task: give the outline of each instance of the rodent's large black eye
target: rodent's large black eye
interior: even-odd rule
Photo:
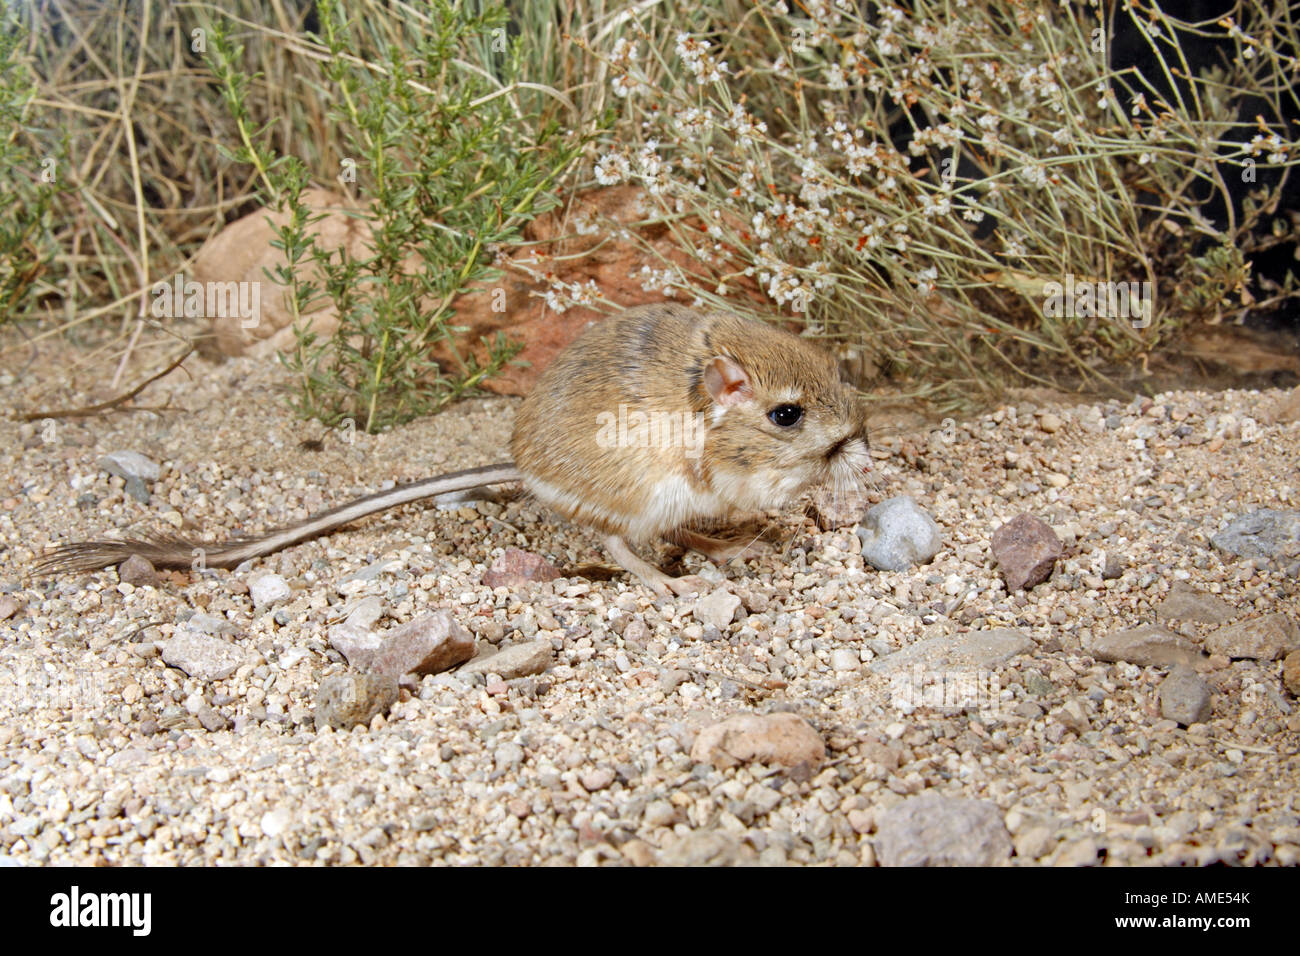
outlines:
[[[767,416],[771,422],[780,427],[787,428],[796,425],[803,418],[803,410],[801,406],[793,404],[782,404],[773,408],[768,412]]]

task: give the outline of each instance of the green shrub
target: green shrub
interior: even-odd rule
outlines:
[[[370,432],[437,410],[500,369],[518,350],[498,338],[485,365],[457,353],[459,367],[444,372],[430,356],[430,347],[441,342],[456,352],[453,298],[472,283],[490,276],[494,245],[517,240],[522,225],[555,202],[551,190],[578,155],[579,140],[525,111],[520,95],[521,41],[507,37],[505,6],[486,4],[476,13],[462,4],[435,2],[402,42],[380,41],[380,58],[369,63],[356,57],[358,23],[339,0],[319,0],[319,32],[307,41],[323,58],[330,114],[346,152],[341,173],[354,176],[372,235],[372,249],[355,259],[345,250],[323,250],[308,233],[309,215],[299,196],[308,179],[304,167],[259,145],[264,131],[251,129],[244,103],[247,85],[235,67],[243,53],[219,27],[213,30],[212,61],[241,135],[235,159],[255,164],[270,201],[294,213],[276,240],[289,261],[274,278],[289,288],[296,316],[324,296],[339,313],[339,330],[325,341],[300,324],[297,349],[283,358],[301,381],[299,411],[332,423],[348,418]],[[319,286],[304,279],[302,264],[310,257],[324,276]]]
[[[0,20],[0,171],[0,267],[0,324],[26,312],[39,277],[59,250],[52,234],[51,210],[58,192],[60,165],[65,153],[47,131],[32,128],[31,117],[36,90],[35,78],[19,53],[26,32],[5,13]]]

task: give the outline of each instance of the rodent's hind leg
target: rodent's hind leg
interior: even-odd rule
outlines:
[[[725,563],[735,559],[757,557],[771,553],[772,547],[757,537],[748,541],[719,539],[696,533],[684,528],[679,528],[669,533],[666,537],[673,543],[700,552],[716,563]]]
[[[699,591],[701,583],[698,578],[691,577],[673,578],[636,555],[620,535],[608,535],[604,540],[605,547],[615,561],[658,594],[666,596],[672,593],[682,596]]]

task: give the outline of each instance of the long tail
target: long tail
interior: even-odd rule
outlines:
[[[231,567],[251,558],[262,556],[324,533],[361,518],[406,503],[440,495],[491,485],[521,481],[521,474],[512,462],[460,471],[414,482],[365,496],[310,517],[303,522],[259,536],[233,539],[214,545],[203,545],[179,536],[152,533],[138,539],[89,541],[61,546],[45,555],[38,563],[37,569],[52,572],[88,571],[119,563],[136,553],[160,568],[188,568],[198,562],[207,567]]]

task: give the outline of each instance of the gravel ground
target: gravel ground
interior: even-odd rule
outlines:
[[[877,438],[871,502],[906,493],[939,523],[944,545],[930,564],[896,573],[866,567],[853,529],[824,531],[798,511],[769,518],[767,534],[778,554],[719,569],[690,554],[681,563],[708,583],[703,599],[659,599],[621,574],[581,576],[605,560],[596,537],[519,500],[402,508],[233,571],[162,573],[156,586],[121,583],[117,573],[33,575],[32,560],[52,544],[130,530],[184,528],[199,536],[260,532],[391,482],[502,460],[514,403],[481,399],[379,437],[332,432],[317,452],[299,446],[324,428],[297,421],[283,405],[284,373],[246,360],[215,366],[196,357],[138,399],[169,410],[0,427],[0,856],[4,864],[546,864],[955,862],[1078,865],[1300,863],[1300,711],[1278,659],[1237,657],[1216,631],[1280,611],[1283,637],[1299,616],[1295,560],[1229,559],[1208,541],[1234,517],[1257,508],[1299,509],[1300,423],[1268,414],[1283,392],[1174,393],[1104,406],[1009,404],[974,420]],[[363,617],[380,632],[444,607],[476,638],[480,651],[549,641],[551,662],[539,673],[506,679],[489,666],[406,679],[391,710],[350,731],[315,729],[319,685],[350,670],[330,632],[367,600]],[[1209,718],[1185,726],[1166,716],[1156,692],[1170,668],[1094,658],[1097,641],[1157,620],[1193,650],[1178,691],[1209,695]],[[1047,582],[1009,596],[989,546],[993,530],[1024,512],[1051,525],[1065,550]],[[163,662],[166,645],[182,629],[226,642],[238,666],[228,677],[201,680]],[[492,589],[481,578],[508,546],[541,554],[567,577]],[[907,694],[937,674],[895,654],[926,639],[975,645],[944,672],[949,694]],[[740,714],[763,715],[723,749],[751,748],[759,760],[699,759],[705,729]],[[107,452],[136,451],[161,466],[159,477],[130,487],[97,464]],[[249,585],[269,571],[289,583],[289,596],[255,608]],[[0,376],[6,406],[32,407],[33,387],[10,372]],[[1007,659],[986,632],[997,629],[1024,649]],[[72,356],[46,345],[42,365],[54,371]],[[826,753],[790,759],[791,745]]]

